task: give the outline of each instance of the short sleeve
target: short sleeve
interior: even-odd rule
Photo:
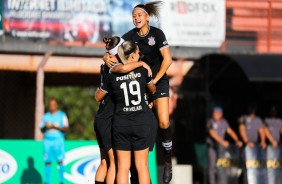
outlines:
[[[67,117],[65,113],[63,113],[63,118],[62,116],[63,120],[63,127],[68,128],[69,126],[68,118]]]
[[[210,130],[213,129],[212,123],[209,119],[209,121],[207,121],[207,123],[206,128],[208,132]]]
[[[159,50],[162,50],[164,48],[169,47],[168,42],[165,35],[162,30],[158,29],[157,37],[156,40],[157,38],[157,43]]]
[[[242,116],[238,119],[238,123],[241,125],[245,125],[245,120],[244,116]]]
[[[44,128],[45,126],[46,119],[46,115],[44,115],[42,119],[41,125],[40,128]]]
[[[263,128],[264,126],[262,120],[259,118],[257,118],[258,128]]]
[[[230,128],[230,125],[229,124],[226,120],[222,121],[224,122],[224,127],[227,131],[228,128]]]
[[[263,126],[268,127],[268,122],[267,124],[268,119],[264,119],[263,123],[262,121],[263,125]]]

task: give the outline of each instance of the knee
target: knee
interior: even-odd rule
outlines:
[[[160,128],[165,129],[169,128],[170,125],[169,120],[163,120],[159,121],[159,124]]]
[[[126,164],[118,164],[118,170],[127,171],[131,170],[130,169],[130,165]]]
[[[143,171],[147,169],[148,169],[148,165],[147,162],[136,162],[135,165],[136,163],[136,167],[137,171]]]

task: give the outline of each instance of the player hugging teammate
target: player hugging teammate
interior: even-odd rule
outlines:
[[[116,179],[117,183],[128,183],[128,176],[131,164],[131,152],[134,152],[134,161],[138,176],[143,176],[138,178],[138,183],[150,183],[150,179],[148,167],[148,154],[150,145],[152,145],[151,126],[150,114],[145,99],[146,87],[151,93],[155,93],[155,86],[150,75],[151,71],[144,68],[143,65],[148,68],[145,63],[139,62],[139,48],[135,43],[128,41],[124,42],[124,40],[118,37],[114,37],[110,38],[105,38],[106,47],[110,53],[120,60],[123,66],[116,66],[112,68],[111,73],[103,73],[100,87],[95,94],[96,101],[100,101],[106,98],[110,98],[114,103],[114,111],[112,119],[113,146],[117,154],[117,158],[116,159],[118,164],[117,171],[117,175]],[[122,74],[120,73],[114,73],[118,69],[124,70],[129,69],[134,69],[133,71]],[[96,173],[96,183],[103,183],[104,179],[99,180]],[[97,126],[96,130],[100,128]],[[104,136],[105,139],[108,136]]]
[[[126,33],[122,37],[123,39],[137,44],[141,52],[144,56],[144,61],[151,67],[152,71],[153,82],[156,86],[156,93],[151,96],[158,121],[159,127],[160,136],[162,144],[165,162],[163,177],[163,183],[169,183],[172,178],[172,166],[171,162],[172,142],[172,134],[170,126],[169,117],[169,82],[166,73],[168,69],[172,62],[169,46],[163,31],[155,27],[149,25],[150,16],[159,17],[159,11],[158,7],[163,2],[157,1],[155,2],[151,2],[144,4],[139,4],[133,8],[132,13],[132,17],[135,28]],[[104,55],[104,60],[106,64],[110,67],[114,66],[117,61],[115,59],[109,52]]]

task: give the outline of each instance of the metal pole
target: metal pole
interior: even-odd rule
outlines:
[[[52,53],[53,52],[50,51],[46,52],[43,58],[39,64],[38,66],[36,80],[36,95],[35,120],[34,139],[37,140],[42,140],[43,136],[42,132],[41,134],[40,126],[44,112],[44,67],[46,64],[49,58],[52,54]]]

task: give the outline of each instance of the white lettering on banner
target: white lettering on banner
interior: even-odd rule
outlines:
[[[83,146],[71,150],[66,153],[66,157],[64,161],[64,165],[68,166],[69,164],[71,167],[70,172],[65,172],[64,175],[65,178],[72,183],[81,184],[90,183],[94,183],[95,179],[95,175],[96,171],[97,170],[100,163],[100,154],[99,147],[97,146]]]
[[[225,38],[225,0],[183,0],[179,1],[171,0],[167,0],[161,10],[160,23],[161,21],[161,28],[164,32],[170,45],[175,46],[207,47],[220,47],[223,42]]]
[[[9,153],[5,151],[0,149],[0,183],[7,181],[14,176],[18,168],[17,162],[16,161],[13,156],[9,154]]]
[[[19,10],[26,11],[37,11],[35,10],[42,11],[55,11],[57,8],[57,11],[75,11],[94,12],[99,13],[107,11],[106,3],[102,0],[94,0],[96,1],[90,0],[8,0],[7,8],[10,10],[14,10],[19,11]]]

